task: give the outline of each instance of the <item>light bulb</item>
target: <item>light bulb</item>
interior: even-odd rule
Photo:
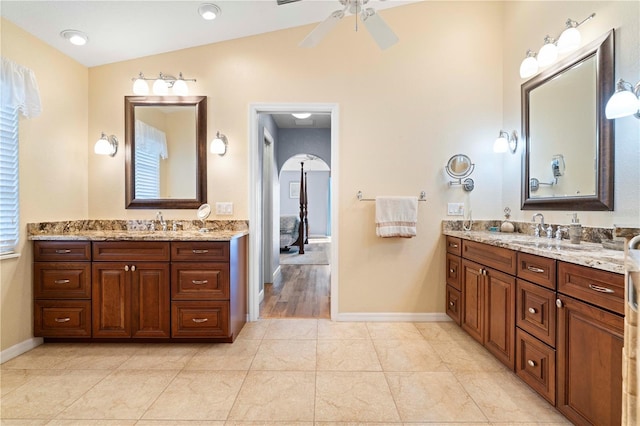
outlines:
[[[60,35],[74,45],[80,46],[85,45],[88,41],[88,36],[81,31],[73,30],[65,30],[60,33]]]
[[[557,46],[558,52],[562,54],[570,52],[577,49],[580,45],[581,41],[581,35],[579,31],[576,27],[570,27],[565,29],[558,40]]]
[[[550,65],[555,62],[558,56],[558,51],[557,47],[554,43],[553,39],[548,36],[545,39],[545,44],[540,50],[538,54],[537,59],[539,67],[545,67]]]
[[[608,119],[612,119],[624,117],[638,113],[640,109],[640,101],[636,95],[629,90],[623,89],[616,92],[608,101],[605,108],[605,114]]]
[[[298,119],[306,119],[310,117],[311,115],[311,113],[292,113],[292,117],[293,116]]]
[[[222,155],[226,153],[226,146],[224,142],[221,138],[217,137],[211,142],[210,148],[210,152],[211,154],[215,154]]]
[[[507,152],[508,148],[508,140],[504,137],[501,135],[500,137],[496,139],[493,145],[493,151],[496,153],[503,153]]]
[[[133,88],[133,93],[137,95],[139,95],[146,96],[149,92],[149,88],[147,83],[141,76],[134,81]]]
[[[160,96],[163,96],[168,94],[168,87],[166,83],[162,78],[157,78],[159,79],[156,79],[153,85],[153,93]]]
[[[173,94],[177,96],[187,96],[189,91],[188,87],[186,83],[183,79],[179,79],[174,82],[174,84],[172,90]]]
[[[198,11],[202,18],[206,20],[213,20],[221,14],[221,9],[217,6],[213,4],[209,3],[204,3],[199,6]]]
[[[530,77],[534,75],[538,72],[538,62],[536,58],[534,53],[529,50],[527,53],[527,57],[522,61],[520,68],[520,74],[521,78],[526,78]]]
[[[107,138],[107,136],[103,132],[101,138],[96,142],[94,146],[94,150],[95,154],[102,155],[114,155],[114,148],[111,142]]]

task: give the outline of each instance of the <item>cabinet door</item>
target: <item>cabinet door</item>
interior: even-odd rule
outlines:
[[[557,381],[557,408],[575,424],[614,425],[621,425],[622,395],[622,375],[623,317],[565,296],[559,296],[562,307],[558,308],[557,362],[558,366]]]
[[[485,303],[485,318],[484,345],[493,355],[513,371],[514,366],[515,332],[515,278],[506,274],[485,267],[484,271]]]
[[[461,295],[460,291],[448,285],[446,287],[446,300],[447,304],[446,309],[446,314],[453,319],[456,324],[460,325],[460,309]]]
[[[482,272],[483,270],[481,265],[463,259],[462,266],[462,299],[463,307],[462,311],[461,326],[469,335],[482,344],[483,343],[484,325],[483,309],[484,301],[483,279]]]
[[[131,337],[170,337],[170,300],[169,265],[161,263],[136,263],[130,266],[131,282]]]
[[[131,308],[130,303],[131,297],[130,272],[126,271],[125,266],[128,270],[128,264],[116,262],[95,262],[92,266],[92,319],[93,337],[109,337],[113,338],[130,337],[131,333],[131,325],[130,316]]]

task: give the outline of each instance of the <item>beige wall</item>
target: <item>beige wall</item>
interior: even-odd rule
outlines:
[[[249,175],[248,114],[250,103],[307,102],[339,103],[340,110],[339,252],[340,312],[388,312],[409,313],[442,312],[444,304],[444,259],[440,225],[448,201],[466,201],[478,217],[494,217],[500,206],[500,171],[493,168],[491,146],[502,120],[501,29],[502,7],[500,3],[425,2],[385,11],[384,18],[397,33],[402,42],[387,51],[380,51],[365,30],[354,31],[352,19],[345,19],[316,49],[301,49],[296,46],[313,27],[309,26],[98,67],[90,69],[90,133],[97,133],[103,128],[121,135],[124,131],[123,96],[131,94],[131,77],[140,73],[181,73],[198,81],[190,86],[193,94],[208,95],[208,140],[220,129],[230,139],[229,153],[224,157],[208,156],[208,202],[233,201],[235,219],[248,219],[248,179]],[[154,212],[124,210],[123,152],[114,158],[90,156],[90,217],[95,218],[150,218]],[[355,196],[358,189],[369,195],[417,195],[425,189],[429,201],[420,204],[418,238],[385,240],[375,238],[373,203],[359,203]],[[450,190],[443,167],[450,156],[462,151],[476,162],[476,190],[468,196],[458,187]],[[163,211],[166,218],[194,218],[195,211]]]
[[[610,1],[594,2],[578,1],[558,2],[532,1],[528,2],[505,2],[504,13],[505,20],[503,45],[504,103],[504,126],[510,130],[517,129],[519,133],[521,128],[520,109],[520,85],[525,81],[519,78],[519,66],[528,48],[538,51],[546,34],[557,35],[563,28],[567,18],[581,21],[594,11],[597,16],[580,27],[583,46],[611,29],[615,28],[615,79],[621,78],[636,83],[640,74],[640,1]],[[640,132],[638,120],[632,117],[615,120],[615,212],[578,212],[582,225],[611,227],[615,224],[631,224],[637,226],[640,219]],[[504,174],[502,191],[504,203],[514,206],[520,206],[520,186],[521,164],[519,156],[506,156],[503,163]],[[544,211],[546,223],[569,223],[570,219],[566,211]],[[513,213],[514,220],[530,220],[534,211],[521,211],[517,209]]]
[[[32,291],[31,277],[33,255],[30,242],[26,240],[25,229],[27,222],[34,222],[86,218],[88,214],[88,151],[99,137],[99,132],[87,141],[88,105],[88,72],[86,68],[5,20],[1,20],[1,55],[34,71],[39,85],[43,113],[37,118],[27,119],[21,118],[19,126],[20,186],[20,224],[21,230],[19,248],[20,258],[0,260],[1,273],[0,350],[4,350],[32,337]]]

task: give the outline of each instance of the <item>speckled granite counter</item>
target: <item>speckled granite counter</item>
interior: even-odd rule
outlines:
[[[601,244],[584,242],[580,244],[572,244],[567,240],[559,241],[542,237],[535,237],[518,233],[506,233],[482,231],[456,231],[447,229],[443,225],[443,234],[522,252],[541,256],[621,274],[625,272],[624,251],[611,250],[603,248]]]
[[[200,241],[228,241],[248,234],[248,223],[244,221],[208,221],[204,224],[208,232],[200,232],[201,221],[174,221],[179,225],[178,230],[161,231],[153,229],[162,229],[159,222],[135,220],[128,221],[118,220],[87,220],[81,221],[50,222],[27,224],[28,239],[33,240],[74,240],[97,241]],[[168,229],[173,229],[173,221],[167,221]]]

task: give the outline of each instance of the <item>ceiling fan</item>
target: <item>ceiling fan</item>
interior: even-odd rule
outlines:
[[[357,16],[359,15],[361,21],[367,29],[380,49],[384,50],[394,45],[399,39],[382,18],[376,13],[375,9],[366,6],[370,0],[338,0],[344,9],[333,11],[330,16],[313,29],[299,45],[301,47],[314,47],[334,28],[341,19],[345,16],[346,12],[356,16],[356,32],[358,28]],[[286,4],[296,2],[301,0],[277,0],[278,5]]]

